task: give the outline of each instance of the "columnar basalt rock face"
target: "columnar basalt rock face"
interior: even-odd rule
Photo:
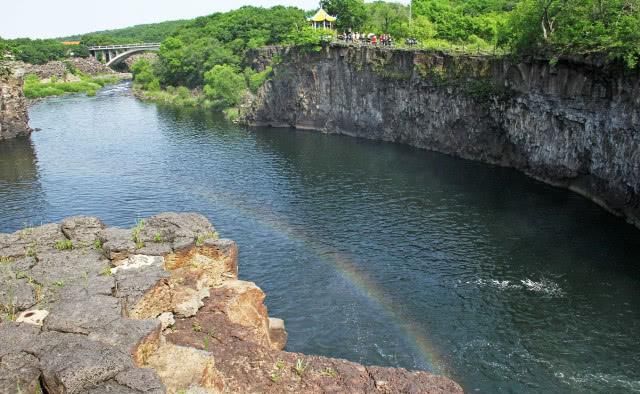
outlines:
[[[62,222],[0,235],[0,393],[168,393],[322,392],[415,392],[438,393],[462,392],[459,386],[447,378],[420,372],[363,366],[342,360],[284,352],[287,335],[282,319],[269,318],[264,302],[265,294],[254,283],[237,280],[238,248],[234,241],[220,239],[210,222],[201,215],[164,213],[142,221],[132,229],[107,228],[97,217],[71,217]]]
[[[519,63],[502,59],[374,48],[331,46],[318,53],[301,53],[292,49],[277,67],[271,80],[265,84],[245,118],[250,125],[301,128],[401,143],[475,160],[516,168],[538,179],[579,192],[640,227],[640,74],[615,67],[561,59],[556,65],[538,59]]]
[[[11,69],[0,64],[0,140],[14,138],[20,136],[28,136],[31,132],[28,122],[27,103],[23,93],[23,82],[22,77],[24,73],[20,70]]]

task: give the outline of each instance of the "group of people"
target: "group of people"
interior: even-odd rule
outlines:
[[[345,32],[337,37],[347,42],[351,42],[363,44],[367,44],[387,46],[393,46],[393,37],[389,34],[382,34],[378,36],[372,32],[368,34],[356,32]]]

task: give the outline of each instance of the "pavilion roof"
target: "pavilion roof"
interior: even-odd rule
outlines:
[[[308,17],[308,21],[317,22],[322,22],[326,21],[331,22],[335,22],[337,18],[335,17],[330,16],[325,10],[321,8],[318,11],[313,17],[309,18]]]

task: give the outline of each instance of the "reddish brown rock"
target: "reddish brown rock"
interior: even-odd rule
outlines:
[[[269,318],[263,291],[253,283],[237,280],[238,248],[234,241],[219,240],[213,226],[201,215],[167,213],[142,221],[132,230],[104,228],[96,218],[71,218],[58,225],[48,225],[13,234],[0,235],[0,252],[5,253],[0,273],[0,289],[23,289],[6,298],[0,290],[0,320],[15,320],[17,316],[26,323],[0,322],[0,392],[37,392],[44,389],[49,393],[171,393],[186,392],[201,393],[292,392],[327,393],[401,392],[438,393],[462,392],[459,386],[447,378],[423,372],[410,372],[402,369],[367,367],[343,360],[284,352],[287,336],[282,319]],[[72,250],[56,248],[56,240],[71,240]],[[38,310],[39,321],[30,322],[25,317]],[[96,239],[102,240],[103,250],[96,250]]]

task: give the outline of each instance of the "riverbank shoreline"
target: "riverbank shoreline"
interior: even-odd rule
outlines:
[[[95,95],[100,89],[123,82],[130,81],[132,77],[130,73],[117,73],[115,74],[99,74],[91,76],[83,76],[71,79],[69,78],[60,81],[48,79],[41,80],[31,79],[33,80],[26,79],[24,83],[24,90],[27,101],[27,105],[30,106],[43,100],[52,97],[57,97],[75,94],[83,94],[90,97]]]
[[[349,361],[283,351],[287,338],[283,320],[269,317],[264,303],[265,295],[254,283],[238,280],[238,247],[234,241],[222,239],[206,217],[192,213],[164,213],[140,221],[131,229],[107,228],[97,217],[70,217],[59,223],[24,229],[12,234],[0,234],[0,337],[7,345],[0,353],[0,391],[45,392],[53,394],[91,390],[122,390],[135,393],[176,393],[188,390],[211,392],[310,392],[343,391],[397,393],[415,390],[426,393],[462,393],[460,386],[447,378],[422,371],[363,366]]]

